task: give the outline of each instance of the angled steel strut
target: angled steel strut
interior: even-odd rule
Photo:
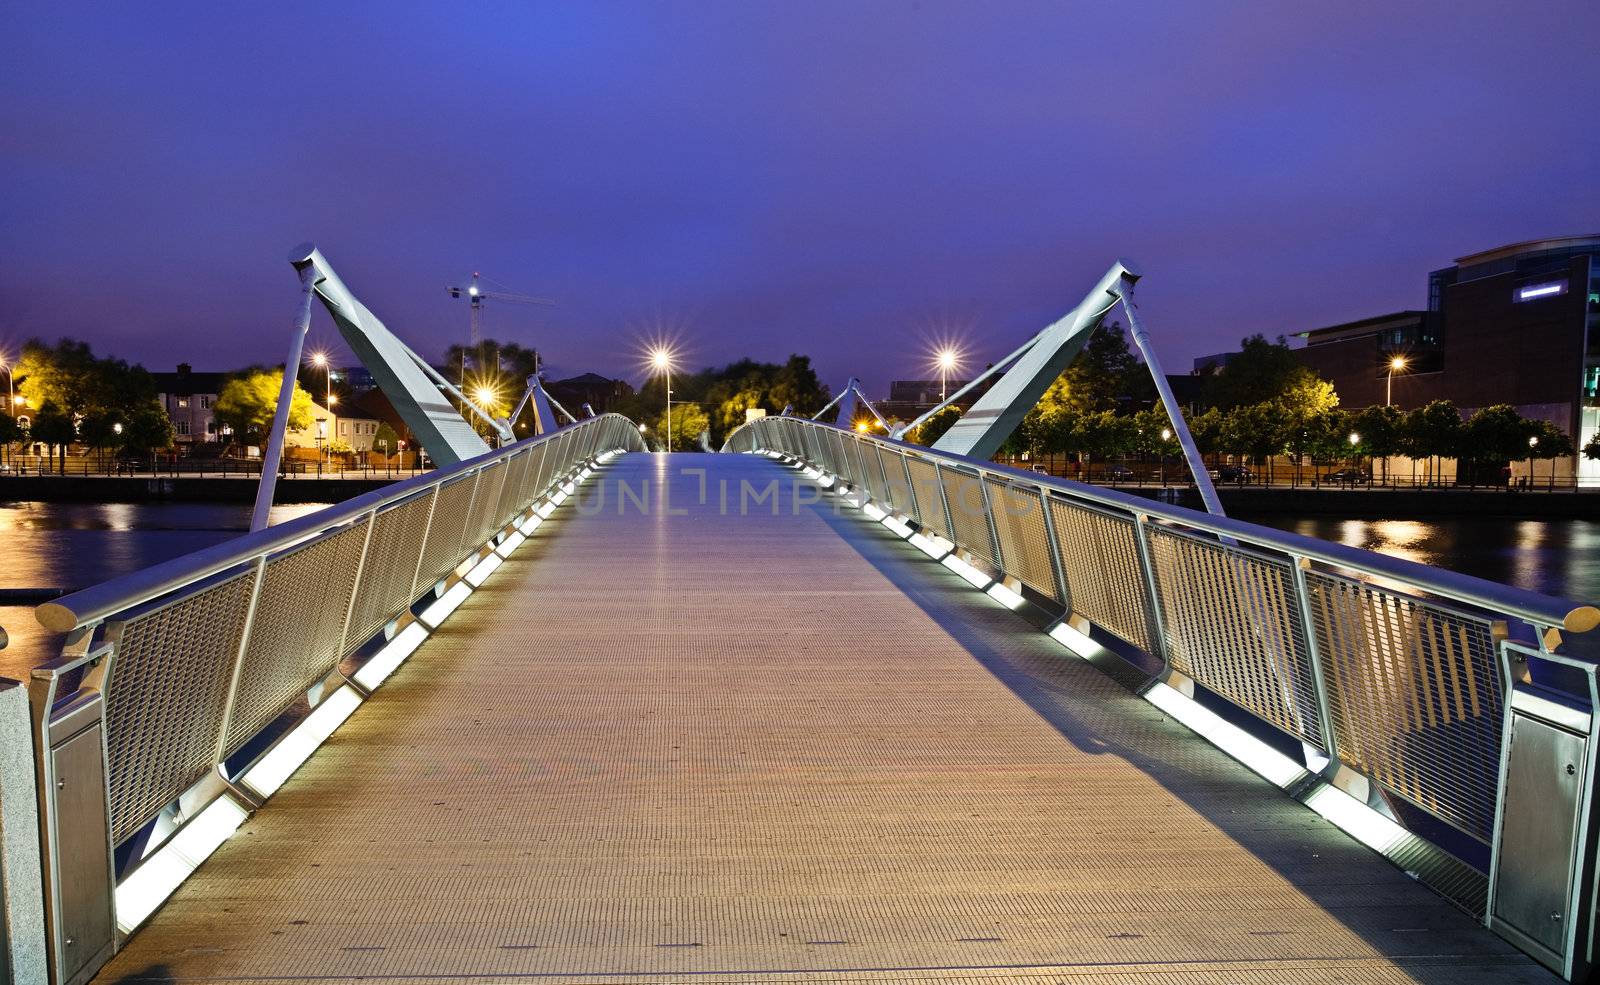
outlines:
[[[1130,322],[1131,334],[1153,380],[1208,513],[1224,515],[1220,501],[1156,356],[1133,301],[1133,287],[1140,275],[1127,260],[1117,260],[1075,308],[1034,336],[949,397],[913,421],[890,432],[897,439],[951,405],[995,375],[1004,374],[931,446],[938,450],[983,459],[991,459],[1049,387],[1079,353],[1110,310],[1120,302]]]
[[[857,402],[865,407],[887,432],[890,428],[889,423],[885,420],[862,390],[859,379],[852,376],[840,393],[813,416],[811,420],[820,420],[834,405],[839,405],[840,409],[835,420],[843,423],[842,426],[849,427],[854,419]],[[790,408],[786,407],[784,412],[786,416]]]

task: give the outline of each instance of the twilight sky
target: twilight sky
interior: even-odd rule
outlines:
[[[1130,257],[1144,270],[1143,309],[1169,372],[1258,330],[1272,335],[1424,304],[1426,273],[1462,254],[1533,237],[1600,231],[1600,3],[1586,2],[1321,3],[727,2],[656,3],[12,5],[0,46],[0,350],[33,335],[73,335],[157,370],[185,360],[204,370],[281,360],[298,293],[286,252],[314,239],[360,298],[427,357],[467,335],[467,310],[443,290],[479,270],[517,291],[556,297],[558,308],[489,307],[486,333],[543,349],[555,376],[588,370],[639,379],[641,339],[673,335],[689,365],[809,353],[830,385],[859,374],[877,394],[890,379],[923,376],[932,339],[960,338],[974,365],[999,356],[1075,303],[1116,256]],[[319,306],[313,344],[337,345],[338,335]]]

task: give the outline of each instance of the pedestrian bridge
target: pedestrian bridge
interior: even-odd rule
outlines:
[[[1566,654],[1595,609],[1213,516],[785,417],[745,426],[719,455],[646,455],[630,421],[605,415],[43,606],[40,621],[69,635],[66,652],[30,682],[42,886],[41,945],[51,981],[519,980],[557,982],[1548,982],[1587,974],[1592,916],[1593,663]],[[13,965],[27,952],[25,839],[7,841]]]

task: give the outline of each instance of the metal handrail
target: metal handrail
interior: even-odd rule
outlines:
[[[478,468],[559,436],[587,422],[578,422],[540,436],[528,438],[450,466],[407,479],[272,527],[242,535],[224,542],[96,585],[38,606],[34,617],[46,628],[59,633],[71,632],[265,554],[292,546],[325,531]],[[612,417],[627,421],[621,415],[607,414],[587,421],[596,421]]]
[[[898,440],[861,434],[835,425],[786,418],[804,426],[833,429],[856,439],[880,443],[931,460],[945,461],[1015,481],[1022,481],[1071,498],[1204,531],[1373,576],[1399,581],[1433,594],[1518,617],[1544,627],[1558,627],[1573,633],[1587,632],[1600,624],[1600,608],[1579,601],[1557,597],[1383,554],[1169,504],[1126,493],[944,452]],[[768,418],[745,423],[730,433],[723,449],[728,450],[736,435]]]

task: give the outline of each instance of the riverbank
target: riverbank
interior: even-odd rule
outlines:
[[[206,503],[254,503],[258,483],[256,477],[146,476],[142,477],[0,476],[0,502],[109,503],[185,502]],[[286,477],[277,483],[273,502],[283,504],[340,502],[410,476],[405,474],[390,478],[375,475],[355,477]]]
[[[1558,519],[1600,519],[1600,493],[1446,489],[1321,489],[1266,487],[1225,487],[1218,490],[1225,510],[1242,515],[1280,514],[1381,519],[1401,518],[1422,520],[1457,517],[1484,517]],[[1183,505],[1203,510],[1197,491],[1187,490]]]

